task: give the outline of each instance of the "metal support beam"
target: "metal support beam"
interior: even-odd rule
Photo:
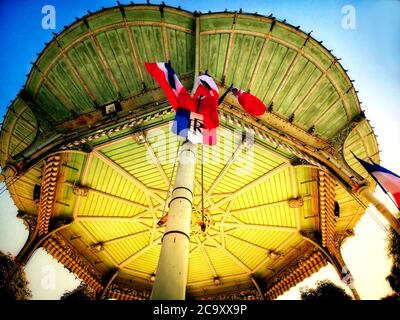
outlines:
[[[251,276],[250,274],[250,278],[256,288],[260,295],[261,299],[261,300],[265,300],[264,297],[264,296],[260,287],[257,281],[252,274]]]
[[[111,271],[110,275],[109,273],[104,280],[104,286],[102,290],[98,295],[98,300],[102,300],[106,298],[106,294],[108,290],[108,289],[117,276],[119,272],[119,269],[115,269],[117,270]]]
[[[303,238],[305,240],[309,242],[319,249],[327,258],[332,265],[336,271],[341,281],[343,281],[343,275],[344,277],[343,271],[348,269],[345,264],[340,252],[337,252],[337,254],[340,258],[332,254],[326,250],[319,244],[317,239],[313,239],[313,237],[308,236],[306,233],[300,232],[300,234]],[[356,300],[360,300],[360,297],[356,289],[352,283],[347,283],[347,285],[352,292],[353,295]]]

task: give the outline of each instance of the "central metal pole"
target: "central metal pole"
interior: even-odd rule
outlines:
[[[154,284],[150,299],[155,300],[185,300],[188,271],[190,231],[195,167],[197,152],[197,146],[188,141],[182,145],[179,157],[179,162],[176,175],[174,188],[169,206],[168,218],[165,232],[163,237],[161,250]]]

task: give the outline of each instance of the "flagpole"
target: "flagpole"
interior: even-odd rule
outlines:
[[[233,84],[231,84],[224,93],[220,98],[219,96],[218,105],[220,105],[222,103],[228,93],[232,91],[233,87]]]
[[[188,272],[190,230],[193,195],[193,188],[195,169],[195,165],[197,154],[197,146],[186,140],[181,149],[179,156],[179,162],[176,175],[174,187],[169,205],[169,210],[167,223],[162,242],[161,250],[153,288],[150,299],[155,300],[184,300],[186,295],[186,288]]]

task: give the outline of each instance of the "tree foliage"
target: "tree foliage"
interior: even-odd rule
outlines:
[[[340,288],[327,279],[323,281],[318,281],[316,288],[301,288],[300,292],[302,300],[310,300],[321,301],[325,300],[334,301],[345,301],[352,300],[352,297],[347,294],[344,289]]]
[[[61,296],[60,300],[75,300],[73,301],[80,300],[95,300],[95,293],[86,283],[82,282],[81,282],[79,286],[73,290],[71,291],[66,292]]]
[[[395,293],[382,299],[387,300],[391,299],[396,300],[400,300],[400,237],[395,230],[391,227],[390,235],[388,243],[388,254],[390,258],[391,256],[392,261],[392,265],[390,274],[386,278],[386,279]]]
[[[28,281],[27,281],[24,269],[17,263],[14,257],[10,253],[6,254],[0,251],[0,300],[27,300],[31,298],[31,292],[28,287]]]

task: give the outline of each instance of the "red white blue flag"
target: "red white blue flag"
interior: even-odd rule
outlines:
[[[246,112],[253,116],[259,116],[265,113],[266,111],[266,107],[264,103],[257,97],[249,93],[237,88],[235,88],[231,89],[232,92],[238,100],[240,104],[244,109]]]
[[[146,69],[156,82],[160,85],[173,109],[176,111],[176,115],[173,126],[172,131],[194,143],[202,143],[210,145],[216,144],[216,129],[219,125],[218,108],[218,101],[219,95],[218,88],[211,76],[204,74],[196,78],[192,97],[179,80],[177,76],[169,63],[161,62],[154,62],[150,63],[146,62],[145,65]]]
[[[154,80],[158,83],[166,95],[167,98],[172,107],[175,111],[179,107],[180,107],[195,111],[189,94],[178,78],[173,69],[169,63],[161,62],[145,62],[145,67]]]
[[[195,112],[203,115],[204,128],[209,130],[214,129],[219,126],[218,105],[219,93],[218,88],[211,76],[207,74],[203,74],[196,78],[193,90],[193,100],[195,108]]]
[[[206,129],[204,126],[204,120],[203,115],[183,108],[177,108],[175,119],[173,123],[172,132],[190,141],[195,144],[201,143],[211,145],[216,145],[216,128],[210,129]]]
[[[361,164],[365,169],[374,179],[378,183],[385,193],[389,193],[393,196],[394,200],[397,205],[398,209],[400,209],[400,176],[377,164],[373,163],[371,164],[357,157],[353,154],[354,156]]]

